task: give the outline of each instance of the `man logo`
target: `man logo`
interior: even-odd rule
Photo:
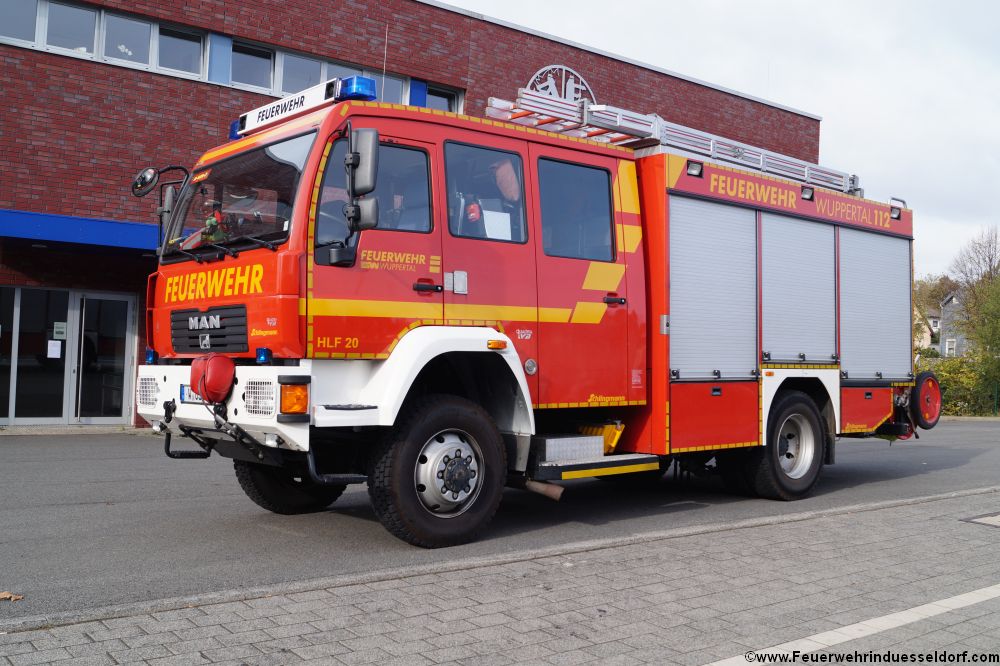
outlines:
[[[195,316],[188,318],[189,330],[221,329],[221,315],[204,315],[199,317]]]
[[[199,334],[199,345],[201,349],[206,350],[211,350],[211,338],[209,333]]]

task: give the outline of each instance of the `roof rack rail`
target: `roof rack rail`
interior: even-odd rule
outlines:
[[[784,155],[663,120],[657,114],[643,114],[604,104],[595,104],[586,99],[574,101],[556,97],[521,87],[515,102],[490,97],[486,111],[488,117],[558,133],[626,147],[640,148],[655,145],[663,145],[797,181],[854,195],[864,196],[858,176],[820,166]]]

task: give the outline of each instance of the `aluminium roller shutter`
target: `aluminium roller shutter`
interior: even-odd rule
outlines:
[[[848,379],[876,379],[880,371],[883,379],[907,379],[912,368],[911,275],[910,240],[871,232],[840,228],[840,266],[841,368],[848,373]]]
[[[836,274],[834,226],[775,214],[764,213],[762,217],[762,350],[770,355],[770,361],[777,362],[802,360],[813,363],[832,362],[836,353]]]
[[[723,379],[748,378],[757,366],[756,212],[747,209],[671,195],[669,203],[670,307],[670,368],[679,372],[679,379],[714,378],[713,371],[719,370]]]

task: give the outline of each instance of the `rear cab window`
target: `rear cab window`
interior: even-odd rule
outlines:
[[[453,236],[524,244],[527,240],[522,159],[518,154],[500,150],[450,142],[445,145],[445,163],[448,199],[449,230]]]
[[[599,261],[613,261],[615,257],[613,242],[613,216],[610,173],[604,169],[543,158],[538,159],[538,177],[540,197],[543,249],[546,255],[551,256]]]

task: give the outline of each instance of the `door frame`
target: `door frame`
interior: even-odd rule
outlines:
[[[136,368],[137,323],[136,296],[131,293],[51,288],[43,286],[10,286],[15,289],[12,330],[10,388],[8,417],[0,420],[1,426],[64,425],[115,425],[131,423],[134,407],[134,387]],[[65,366],[63,378],[63,413],[57,417],[16,417],[17,381],[17,365],[19,346],[21,299],[23,289],[35,289],[68,292],[68,302],[66,320],[67,334],[65,342]],[[114,417],[77,417],[77,410],[79,374],[78,372],[79,350],[82,339],[80,332],[82,299],[88,298],[125,301],[127,305],[126,326],[125,362],[123,384],[122,415]]]

